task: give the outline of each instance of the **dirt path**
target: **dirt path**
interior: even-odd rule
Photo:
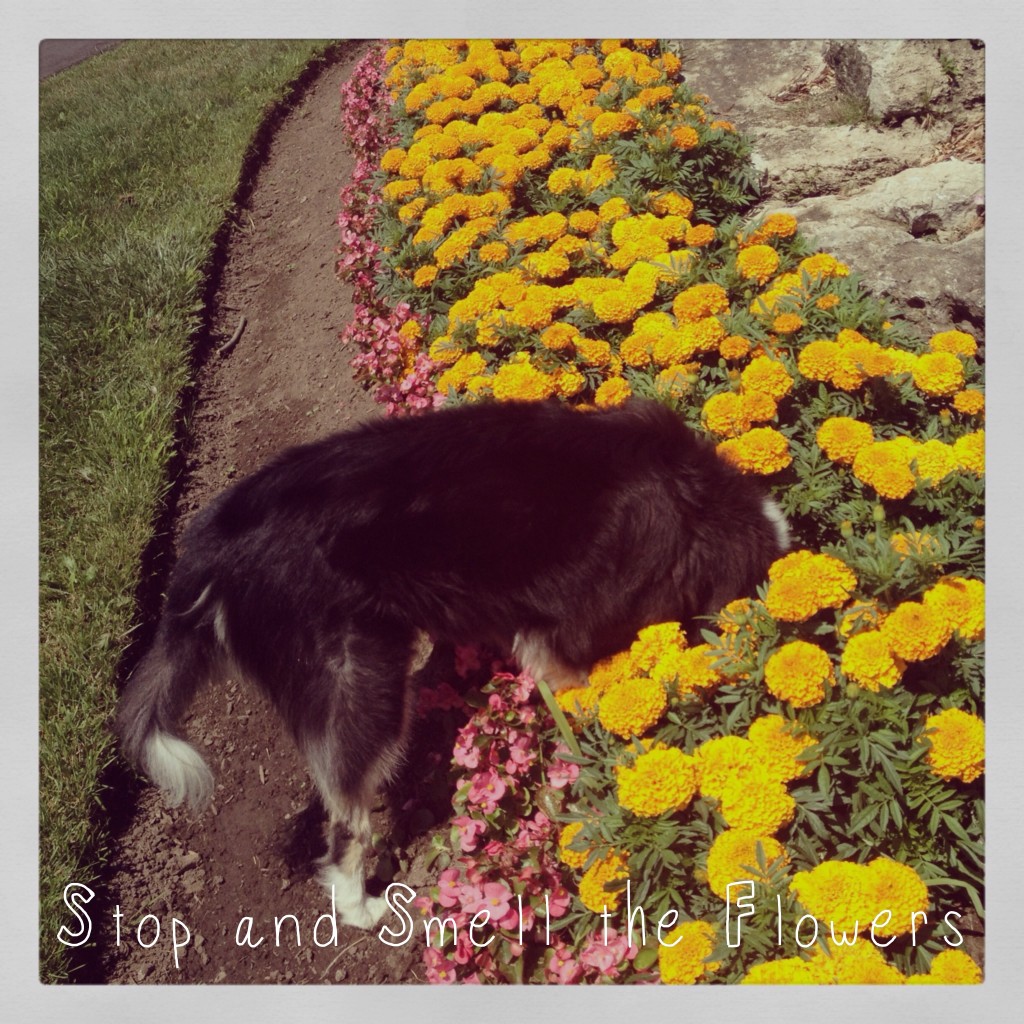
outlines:
[[[330,909],[329,897],[310,876],[319,841],[319,817],[304,810],[312,794],[307,773],[270,707],[241,682],[233,680],[210,688],[199,699],[185,728],[217,775],[216,806],[195,820],[183,810],[168,811],[151,788],[142,789],[129,822],[118,837],[104,894],[111,914],[116,904],[122,913],[120,945],[111,923],[98,938],[104,980],[120,983],[394,982],[420,980],[420,952],[412,945],[391,951],[371,935],[342,927],[332,943],[328,918],[321,922],[314,945],[313,925]],[[212,322],[215,345],[231,338],[242,315],[248,322],[238,342],[224,357],[213,352],[201,372],[190,434],[193,438],[173,528],[176,537],[196,509],[227,484],[249,472],[285,446],[310,440],[380,414],[380,408],[351,379],[348,354],[337,338],[352,314],[351,295],[334,275],[339,190],[354,169],[339,127],[339,88],[363,51],[353,46],[324,70],[276,131],[250,197],[231,232]],[[156,914],[162,924],[161,938],[147,951],[136,942],[136,925],[145,914]],[[184,922],[192,933],[187,952],[176,969],[171,946],[172,917]],[[427,878],[414,862],[422,837],[400,853],[403,880],[422,885]],[[255,949],[235,943],[238,924],[251,915]],[[276,945],[273,918],[288,913],[298,920],[285,922]],[[141,935],[147,943],[156,932],[151,919]]]

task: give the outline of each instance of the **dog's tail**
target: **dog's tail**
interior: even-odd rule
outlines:
[[[209,597],[208,587],[185,615],[165,611],[153,645],[133,673],[121,698],[116,725],[124,754],[162,790],[169,805],[176,806],[186,801],[196,812],[206,806],[213,792],[213,776],[199,752],[178,734],[178,723],[198,689],[209,677],[216,654],[216,638],[210,625],[195,620],[206,617],[200,607]]]

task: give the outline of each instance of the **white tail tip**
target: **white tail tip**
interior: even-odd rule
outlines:
[[[173,807],[186,801],[193,811],[200,811],[207,805],[213,793],[214,782],[212,773],[199,753],[187,742],[163,731],[156,731],[147,739],[143,759],[143,765],[147,774],[164,793],[168,804]]]

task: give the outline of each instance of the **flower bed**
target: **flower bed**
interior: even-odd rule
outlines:
[[[657,398],[718,443],[720,456],[766,480],[793,528],[794,549],[774,564],[759,595],[728,606],[696,637],[667,622],[644,630],[630,649],[594,667],[588,685],[538,705],[532,679],[498,674],[461,734],[452,758],[457,781],[451,848],[440,852],[438,889],[418,903],[424,916],[450,917],[458,933],[425,949],[431,981],[495,980],[822,983],[978,981],[980,970],[963,949],[964,915],[983,918],[983,358],[972,335],[946,328],[923,342],[900,327],[837,258],[810,249],[790,215],[742,218],[757,192],[745,140],[682,81],[678,56],[655,41],[485,41],[412,41],[370,53],[345,89],[346,124],[360,160],[355,182],[343,192],[341,270],[356,288],[355,366],[394,415],[461,401],[559,398],[579,407],[614,406],[634,395]],[[752,913],[737,919],[741,895]]]

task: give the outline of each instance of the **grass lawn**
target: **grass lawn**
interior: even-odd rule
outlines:
[[[289,87],[326,47],[315,41],[134,41],[40,83],[40,975],[44,983],[67,979],[70,964],[55,936],[61,923],[74,924],[61,898],[68,881],[91,883],[105,853],[105,830],[100,775],[115,755],[106,723],[116,700],[115,672],[134,626],[141,557],[166,490],[179,396],[189,381],[190,355],[200,320],[203,287],[217,232],[232,206],[245,156],[259,126],[289,93]]]

